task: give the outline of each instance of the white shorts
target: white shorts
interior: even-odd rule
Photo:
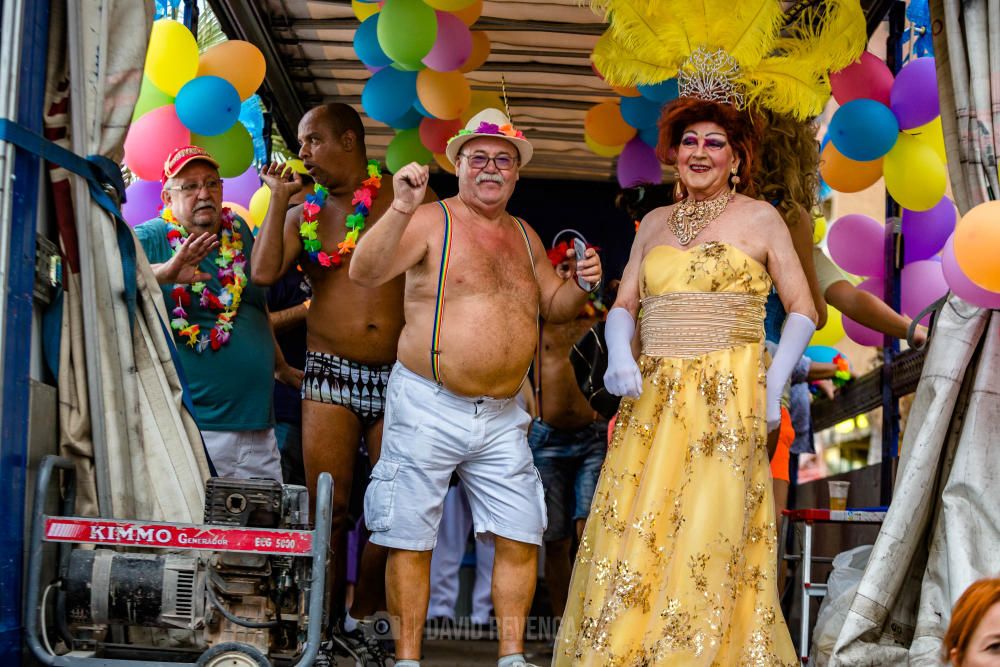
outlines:
[[[259,430],[241,431],[201,431],[206,448],[218,475],[224,477],[273,479],[282,483],[280,456],[273,427]]]
[[[372,533],[370,541],[386,547],[417,551],[433,550],[452,471],[456,471],[466,488],[476,534],[489,534],[541,546],[546,520],[543,488],[525,437],[531,417],[512,399],[461,397],[416,374],[397,362],[389,378],[381,455],[373,469],[364,504],[366,525]]]

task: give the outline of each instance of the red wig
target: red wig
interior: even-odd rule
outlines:
[[[965,590],[954,606],[950,623],[943,639],[944,662],[951,662],[951,650],[956,649],[959,664],[963,661],[971,638],[987,611],[995,604],[1000,603],[1000,578],[977,580]]]
[[[734,153],[741,160],[737,172],[740,179],[737,191],[754,197],[755,189],[751,178],[755,153],[759,143],[758,124],[750,111],[740,111],[730,105],[688,97],[683,97],[675,100],[665,107],[659,121],[659,136],[656,153],[662,163],[676,166],[678,148],[684,131],[693,124],[706,121],[715,123],[725,130]]]

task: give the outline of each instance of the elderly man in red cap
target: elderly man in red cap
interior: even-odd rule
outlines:
[[[280,458],[273,429],[272,396],[274,377],[297,386],[302,375],[287,366],[276,348],[266,306],[266,291],[249,281],[254,238],[247,224],[229,209],[222,206],[222,184],[216,160],[202,148],[187,145],[170,153],[163,170],[162,210],[160,216],[134,228],[160,284],[183,371],[191,392],[197,422],[211,460],[219,476],[272,478],[281,482]]]
[[[350,269],[350,278],[366,286],[377,286],[405,273],[404,326],[388,387],[382,451],[365,498],[365,518],[374,543],[388,547],[387,596],[390,614],[398,619],[397,667],[419,665],[421,635],[428,602],[430,561],[450,477],[455,470],[467,489],[476,532],[494,538],[493,600],[500,634],[499,667],[524,667],[523,640],[525,618],[532,601],[537,573],[537,553],[546,524],[542,486],[525,435],[531,417],[514,401],[535,353],[538,316],[552,322],[567,321],[577,315],[589,295],[574,278],[559,279],[536,232],[506,210],[521,168],[531,160],[533,148],[502,111],[490,108],[475,115],[446,148],[459,180],[458,196],[422,206],[429,170],[413,162],[395,173],[392,205],[357,246]],[[601,279],[600,261],[592,249],[574,261],[576,274],[594,290]]]

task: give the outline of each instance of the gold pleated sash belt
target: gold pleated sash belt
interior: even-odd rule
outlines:
[[[640,331],[643,354],[651,356],[690,358],[762,340],[766,298],[755,294],[724,292],[675,292],[643,298],[641,302],[642,313]]]

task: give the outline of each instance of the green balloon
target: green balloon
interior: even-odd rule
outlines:
[[[429,164],[434,155],[422,144],[419,133],[419,128],[400,130],[388,145],[385,159],[388,170],[393,173],[411,162],[416,162],[424,165]]]
[[[140,93],[135,106],[132,118],[133,122],[151,110],[174,103],[174,97],[167,94],[160,90],[148,77],[144,75],[141,83]]]
[[[254,154],[252,137],[241,122],[237,121],[230,129],[218,135],[211,136],[192,133],[191,138],[192,144],[203,148],[211,154],[219,164],[219,174],[224,178],[233,178],[241,175],[250,167]]]
[[[377,34],[379,45],[385,54],[394,61],[412,70],[420,69],[422,59],[429,53],[437,38],[437,21],[435,10],[420,0],[388,0],[380,12],[377,27]]]

